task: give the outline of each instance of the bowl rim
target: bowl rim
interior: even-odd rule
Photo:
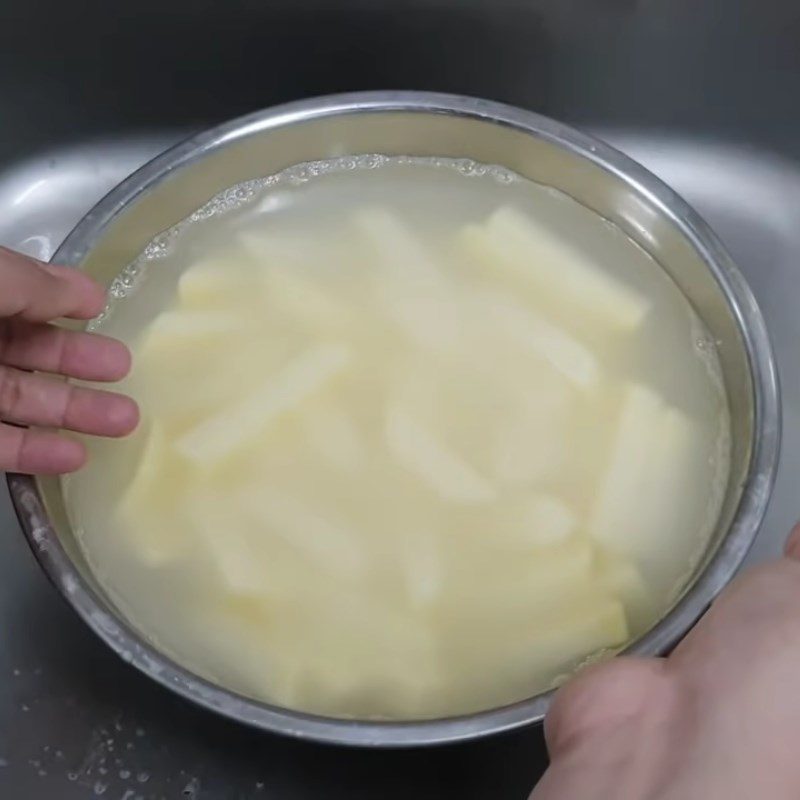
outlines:
[[[241,138],[302,122],[347,114],[406,112],[462,116],[508,127],[545,140],[595,164],[646,197],[692,245],[720,285],[742,336],[753,385],[754,414],[751,459],[738,505],[728,531],[701,574],[661,622],[622,652],[645,656],[665,653],[687,632],[737,570],[751,546],[766,511],[776,473],[779,454],[781,421],[777,370],[765,322],[748,284],[715,234],[691,206],[648,170],[604,142],[536,113],[500,103],[471,97],[415,91],[376,91],[311,98],[258,111],[224,123],[184,140],[145,164],[100,200],[69,234],[51,260],[68,265],[78,265],[107,225],[127,208],[131,202],[179,169]],[[65,551],[49,519],[35,477],[9,473],[7,479],[13,504],[27,539],[43,570],[86,624],[123,659],[154,680],[196,704],[256,728],[330,744],[376,747],[405,747],[460,742],[512,730],[542,720],[555,692],[551,690],[506,706],[454,717],[415,721],[348,720],[298,712],[248,698],[199,677],[155,649],[107,605],[90,586]]]

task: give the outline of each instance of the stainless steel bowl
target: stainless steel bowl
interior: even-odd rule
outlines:
[[[684,635],[735,572],[754,539],[768,503],[778,459],[780,416],[775,365],[763,318],[744,279],[710,229],[682,199],[641,166],[601,142],[536,114],[483,100],[414,92],[383,92],[338,96],[300,102],[252,114],[191,138],[150,162],[107,195],[78,225],[54,256],[54,261],[78,266],[107,282],[141,251],[154,235],[181,220],[216,193],[240,181],[272,173],[298,162],[346,154],[373,153],[451,156],[504,165],[536,181],[555,186],[615,224],[652,255],[673,278],[704,321],[717,343],[732,416],[732,467],[721,516],[708,550],[683,596],[654,628],[630,646],[626,652],[644,655],[664,654]],[[412,746],[467,740],[541,721],[551,702],[550,691],[508,706],[454,718],[415,722],[349,721],[299,713],[252,700],[205,681],[161,654],[118,612],[89,570],[65,515],[59,481],[9,475],[11,495],[30,545],[46,573],[89,626],[127,662],[184,697],[226,716],[263,729],[331,743],[370,746]]]

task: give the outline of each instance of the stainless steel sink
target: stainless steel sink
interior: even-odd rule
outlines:
[[[693,203],[722,237],[747,276],[767,318],[781,371],[785,424],[782,462],[770,511],[749,562],[777,555],[787,529],[800,515],[800,357],[800,124],[800,12],[795,3],[769,0],[531,0],[525,3],[470,0],[398,0],[385,10],[358,0],[260,3],[236,0],[224,4],[143,0],[131,6],[86,0],[79,19],[68,3],[19,3],[0,1],[0,243],[46,259],[89,207],[129,172],[182,136],[208,123],[293,97],[349,89],[403,87],[472,93],[516,103],[584,127],[645,164]],[[525,797],[546,763],[540,731],[527,731],[480,743],[425,751],[361,752],[286,741],[237,727],[187,705],[125,666],[85,629],[45,582],[18,532],[3,486],[0,502],[0,798],[80,800],[100,796],[114,800],[279,798],[283,800],[393,798],[483,800]]]

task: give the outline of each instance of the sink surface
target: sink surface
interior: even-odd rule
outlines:
[[[374,88],[420,88],[486,96],[537,110],[594,132],[651,169],[694,205],[723,239],[750,282],[765,314],[780,366],[784,415],[783,457],[768,517],[748,559],[751,564],[779,553],[785,532],[800,515],[800,365],[795,344],[800,337],[800,108],[793,99],[800,88],[800,11],[793,0],[544,0],[397,0],[384,8],[358,0],[278,0],[268,3],[230,0],[223,7],[205,0],[141,0],[134,5],[85,0],[80,16],[66,2],[4,3],[0,0],[0,31],[5,32],[0,64],[0,243],[46,259],[90,206],[136,167],[194,129],[276,102],[326,92]],[[110,800],[316,800],[428,800],[523,800],[547,763],[540,730],[528,730],[482,742],[427,750],[366,752],[305,744],[248,730],[194,708],[127,667],[88,631],[46,582],[16,527],[3,483],[0,502],[0,796],[12,800],[84,800],[101,796]]]
[[[0,694],[0,719],[19,733],[1,752],[0,788],[13,772],[29,785],[53,784],[52,796],[69,800],[109,785],[121,797],[127,786],[143,798],[151,780],[163,790],[210,786],[209,798],[240,797],[230,787],[245,787],[255,792],[265,784],[263,760],[269,761],[273,781],[276,761],[283,779],[315,762],[319,782],[324,774],[345,788],[348,780],[367,788],[382,769],[406,765],[393,793],[384,789],[381,797],[416,795],[428,769],[455,770],[448,783],[457,787],[464,775],[478,770],[489,782],[492,765],[512,764],[517,773],[509,784],[530,785],[545,759],[538,731],[523,732],[494,741],[419,753],[358,753],[283,741],[236,728],[171,697],[122,664],[71,615],[39,573],[17,530],[6,494],[0,497],[0,548],[0,629],[12,633],[0,656],[0,675],[6,688]],[[643,163],[686,197],[716,229],[744,271],[764,311],[779,361],[785,418],[782,462],[768,517],[747,560],[752,563],[779,553],[787,529],[800,515],[800,503],[795,488],[800,462],[800,365],[794,344],[800,339],[800,208],[800,165],[752,148],[669,137],[623,129],[594,129],[594,133]],[[182,136],[184,131],[167,131],[158,135],[118,138],[49,151],[0,173],[0,243],[46,260],[91,205],[135,168]],[[490,797],[472,783],[452,797]],[[343,787],[341,796],[325,790],[324,797],[359,797]],[[324,796],[321,786],[297,797]],[[358,762],[358,778],[345,765]]]

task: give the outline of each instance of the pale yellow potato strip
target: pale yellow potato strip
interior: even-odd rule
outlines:
[[[235,505],[229,496],[217,492],[191,498],[187,503],[187,512],[195,533],[227,590],[236,595],[255,596],[266,594],[265,585],[267,577],[253,550],[253,539],[258,540],[241,516],[232,514],[231,507]]]
[[[345,345],[329,343],[314,346],[293,360],[275,375],[268,376],[258,388],[229,407],[218,412],[188,431],[176,442],[176,448],[185,458],[202,465],[211,466],[235,453],[282,415],[292,410],[318,391],[330,380],[345,369],[351,358],[350,350]]]
[[[631,384],[626,387],[606,473],[602,481],[589,518],[589,530],[602,544],[626,551],[630,550],[632,538],[641,535],[640,526],[653,523],[647,517],[648,509],[642,507],[641,489],[646,484],[652,447],[664,407],[663,400],[652,390],[642,384]]]
[[[119,502],[118,513],[126,519],[125,538],[130,548],[141,561],[151,567],[159,567],[175,561],[179,556],[185,533],[174,520],[171,525],[165,527],[163,515],[173,501],[176,489],[176,483],[174,474],[165,480],[161,471],[173,456],[170,452],[168,441],[163,428],[158,422],[149,421],[134,437],[146,437],[135,470]],[[129,449],[136,443],[132,439],[120,444]]]
[[[473,504],[490,502],[496,498],[496,492],[493,486],[402,408],[390,406],[387,410],[385,431],[388,448],[399,464],[412,473],[443,499],[460,504]]]
[[[220,306],[230,307],[231,301],[237,294],[246,295],[250,287],[258,282],[258,271],[254,264],[233,257],[223,260],[211,259],[198,262],[187,268],[178,280],[178,291],[179,307],[183,310],[192,311],[196,310],[213,309]]]
[[[603,560],[598,569],[599,578],[602,586],[608,590],[624,604],[629,625],[634,634],[639,634],[645,631],[657,620],[657,606],[651,588],[647,586],[643,575],[634,562],[624,557],[610,556]]]
[[[387,314],[410,340],[422,348],[443,351],[451,349],[457,341],[459,333],[456,290],[445,277],[440,258],[398,217],[383,208],[366,208],[356,213],[354,219],[356,229],[366,242],[375,268],[372,275],[377,303],[385,308]]]
[[[578,521],[574,511],[559,498],[540,491],[533,492],[521,501],[519,509],[519,526],[512,540],[521,545],[546,547],[562,544],[570,539],[577,527]],[[533,442],[529,445],[534,448],[537,444]]]
[[[535,352],[545,360],[575,386],[581,389],[589,389],[596,385],[600,378],[600,366],[596,357],[586,346],[530,309],[523,308],[513,297],[501,292],[484,291],[478,294],[490,307],[492,316],[499,327],[522,347]]]
[[[436,258],[424,244],[403,221],[388,210],[379,207],[360,209],[354,216],[355,227],[375,253],[376,261],[382,272],[382,276],[396,284],[418,289],[442,288],[447,282]]]
[[[305,555],[324,572],[331,572],[344,576],[351,576],[362,572],[366,566],[365,551],[358,541],[355,533],[344,522],[333,519],[315,507],[312,503],[267,486],[260,486],[254,491],[243,492],[239,502],[247,515],[265,527],[271,535],[281,538]]]
[[[533,218],[510,206],[505,206],[492,214],[485,226],[486,241],[477,246],[475,254],[485,262],[488,254],[495,269],[504,271],[574,307],[577,313],[588,311],[598,316],[614,328],[631,330],[640,325],[649,309],[649,301],[636,291],[591,262],[589,258],[568,242],[559,238]],[[471,231],[469,239],[473,241],[478,237]]]
[[[544,673],[551,670],[572,668],[579,659],[604,649],[622,645],[629,639],[630,634],[623,605],[620,601],[600,597],[582,607],[572,609],[565,615],[555,615],[546,626],[532,628],[532,647],[536,649],[531,654],[530,669],[534,675],[539,669]]]
[[[283,267],[273,266],[267,268],[264,274],[264,296],[267,301],[272,303],[303,321],[321,329],[327,326],[339,326],[346,322],[348,314],[347,309],[326,292],[321,285],[302,273],[296,267],[288,266]]]
[[[351,415],[331,403],[324,403],[309,409],[300,419],[300,424],[311,447],[334,469],[352,473],[363,467],[367,459],[367,454],[361,433]]]
[[[170,359],[176,357],[176,352],[188,347],[200,347],[221,337],[241,333],[246,327],[241,316],[228,312],[183,309],[165,311],[155,318],[137,345],[137,359]]]
[[[682,519],[683,498],[688,469],[692,462],[695,430],[693,425],[683,412],[669,406],[653,391],[641,385],[633,384],[628,387],[624,400],[607,472],[589,517],[588,529],[597,540],[612,551],[637,560],[658,553],[664,541],[676,541],[676,531],[672,531],[675,521]]]
[[[577,539],[563,545],[543,548],[539,552],[519,554],[511,566],[503,570],[496,570],[474,575],[474,580],[452,588],[443,602],[444,607],[453,606],[459,616],[469,613],[467,619],[481,618],[517,622],[521,616],[532,624],[537,621],[546,628],[547,620],[584,600],[585,596],[599,589],[594,572],[595,545],[587,540]]]
[[[134,517],[137,509],[147,504],[147,495],[159,485],[156,479],[167,452],[167,442],[162,426],[156,422],[148,422],[145,429],[135,432],[134,437],[144,437],[144,442],[133,475],[119,501],[119,510],[124,513],[131,513]],[[133,442],[133,437],[128,442],[124,442],[123,446],[130,447]]]

